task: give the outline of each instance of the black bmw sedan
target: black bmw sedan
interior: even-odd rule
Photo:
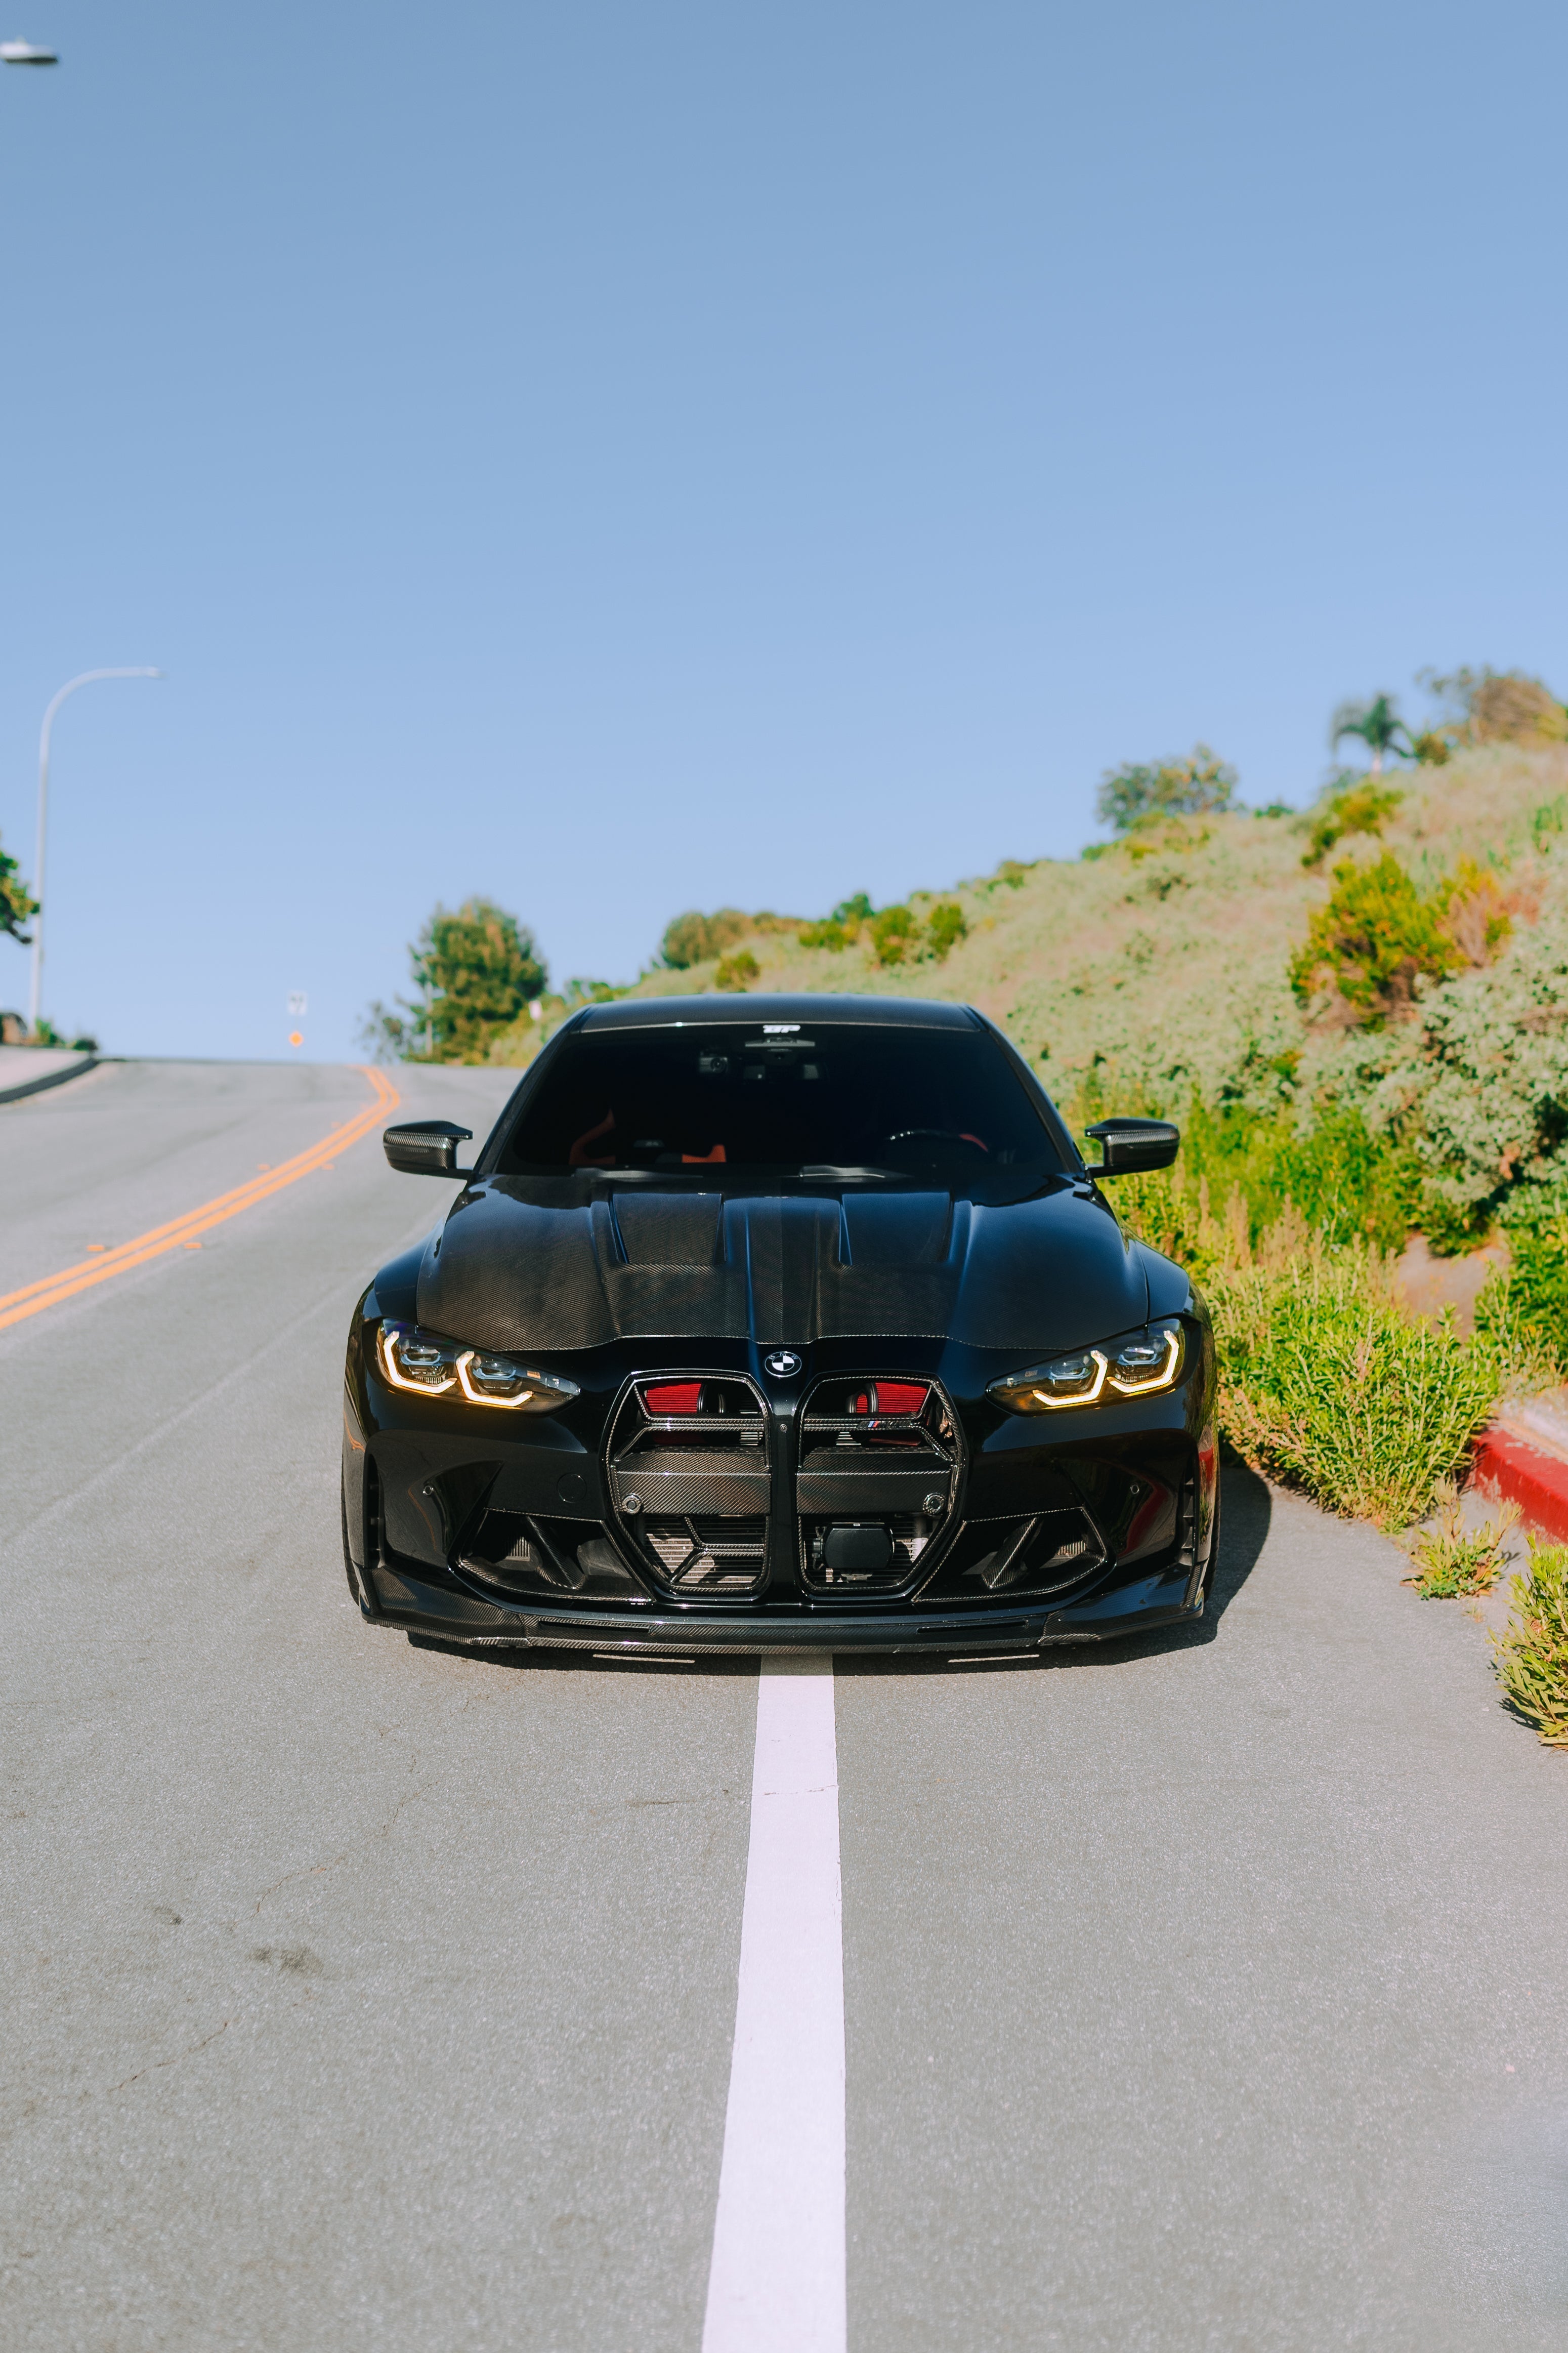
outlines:
[[[1100,1640],[1201,1617],[1213,1568],[1218,1514],[1214,1343],[1203,1301],[1182,1269],[1122,1232],[1101,1188],[1118,1175],[1168,1165],[1180,1136],[1163,1122],[1110,1119],[1089,1130],[1100,1157],[1087,1166],[1057,1110],[1003,1033],[971,1008],[901,998],[675,997],[590,1006],[565,1024],[527,1072],[468,1170],[457,1164],[469,1131],[430,1121],[385,1131],[394,1168],[466,1179],[433,1239],[381,1269],[355,1311],[346,1360],[342,1527],[349,1583],[365,1618],[464,1644],[673,1652],[817,1648],[953,1654]]]

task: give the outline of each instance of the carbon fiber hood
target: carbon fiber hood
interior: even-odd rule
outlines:
[[[1150,1310],[1142,1259],[1100,1201],[1068,1182],[1009,1206],[986,1206],[942,1192],[854,1191],[786,1195],[601,1187],[586,1200],[581,1180],[483,1179],[459,1197],[420,1265],[416,1309],[421,1324],[480,1346],[525,1354],[588,1349],[621,1339],[752,1339],[760,1346],[847,1338],[946,1338],[978,1348],[1053,1354],[1142,1323]]]

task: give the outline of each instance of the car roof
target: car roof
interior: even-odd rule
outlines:
[[[592,1031],[721,1023],[756,1028],[770,1023],[811,1025],[861,1024],[906,1029],[975,1029],[987,1026],[974,1008],[953,1002],[878,996],[821,994],[797,995],[694,995],[592,1004],[576,1017],[573,1029]]]

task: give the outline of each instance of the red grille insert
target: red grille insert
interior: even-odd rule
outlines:
[[[657,1416],[695,1414],[700,1410],[702,1386],[700,1382],[651,1386],[644,1391],[644,1399],[648,1414]]]
[[[884,1382],[879,1381],[874,1387],[873,1410],[879,1414],[898,1415],[918,1415],[923,1412],[929,1394],[926,1385]]]
[[[928,1385],[878,1381],[854,1396],[852,1410],[858,1415],[884,1415],[918,1416],[923,1412],[930,1392]]]

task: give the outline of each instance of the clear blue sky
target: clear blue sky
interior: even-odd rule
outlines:
[[[879,901],[1083,842],[1101,768],[1208,741],[1238,765],[1248,798],[1309,798],[1323,774],[1331,706],[1435,664],[1522,665],[1568,691],[1563,147],[1568,20],[1546,2],[1068,6],[1052,0],[555,0],[268,2],[14,0],[3,30],[58,47],[58,70],[0,74],[0,193],[5,229],[0,838],[31,872],[37,723],[48,693],[77,669],[153,661],[168,681],[86,690],[57,730],[46,1011],[125,1052],[280,1054],[289,987],[309,990],[308,1054],[345,1055],[364,1002],[404,983],[406,944],[437,899],[493,895],[534,926],[554,973],[632,977],[674,912],[727,902],[813,913],[862,887]],[[25,1004],[26,956],[0,939],[0,1005]]]

